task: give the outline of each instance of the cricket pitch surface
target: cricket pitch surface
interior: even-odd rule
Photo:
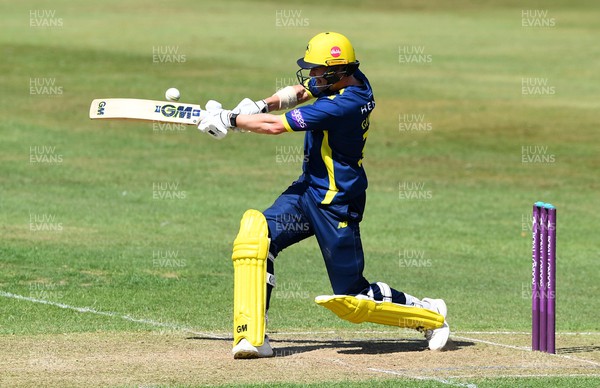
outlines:
[[[274,332],[270,336],[276,358],[234,361],[231,355],[231,340],[226,333],[193,333],[161,331],[121,333],[107,332],[48,335],[0,335],[0,386],[22,387],[37,386],[84,386],[89,387],[247,384],[254,383],[306,383],[400,379],[425,380],[451,386],[477,386],[470,381],[484,378],[576,376],[600,377],[600,333],[557,333],[557,355],[530,351],[530,334],[525,332],[457,332],[452,334],[445,351],[439,352],[428,351],[426,342],[417,332],[400,329],[385,331],[367,331]]]

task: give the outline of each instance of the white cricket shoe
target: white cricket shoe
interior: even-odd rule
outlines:
[[[268,336],[265,336],[263,344],[260,346],[256,347],[252,345],[244,338],[233,348],[232,352],[235,359],[249,359],[260,358],[273,357],[274,354],[269,342]]]
[[[425,337],[429,345],[429,349],[435,351],[443,349],[446,344],[450,334],[450,328],[445,318],[443,327],[437,329],[429,330],[425,330]],[[439,299],[423,298],[422,302],[426,302],[430,304],[432,310],[437,312],[446,318],[447,312],[447,307],[443,299]]]

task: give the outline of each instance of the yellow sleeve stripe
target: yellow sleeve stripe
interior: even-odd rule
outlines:
[[[335,182],[334,165],[332,155],[332,150],[328,142],[328,131],[323,131],[324,136],[321,147],[321,155],[327,170],[328,175],[329,185],[328,190],[324,198],[321,203],[324,204],[330,204],[335,196],[339,191],[337,187]]]
[[[285,114],[282,114],[281,116],[282,122],[285,128],[288,132],[294,132],[290,125],[289,124],[287,120],[287,118]]]

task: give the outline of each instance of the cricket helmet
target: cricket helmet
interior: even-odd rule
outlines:
[[[308,43],[304,57],[297,60],[297,63],[300,68],[297,72],[298,81],[302,84],[314,95],[320,94],[314,85],[314,80],[308,75],[303,74],[303,70],[308,72],[311,69],[319,67],[326,67],[327,70],[321,77],[326,80],[326,85],[319,86],[320,91],[324,91],[337,82],[344,76],[350,76],[358,69],[359,63],[356,59],[354,49],[348,38],[341,34],[334,32],[323,32],[313,37]]]
[[[354,49],[349,40],[344,35],[334,32],[325,32],[314,36],[309,42],[305,54],[303,58],[298,59],[297,63],[300,68],[307,69],[322,66],[326,66],[345,65],[357,63]]]

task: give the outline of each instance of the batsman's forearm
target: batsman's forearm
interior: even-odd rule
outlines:
[[[269,97],[264,100],[267,104],[268,108],[268,112],[272,112],[277,111],[279,110],[280,102],[279,97],[275,95]]]
[[[282,119],[280,116],[269,114],[256,114],[254,115],[238,115],[236,119],[236,125],[238,128],[261,134],[278,134],[286,132]]]
[[[293,108],[293,106],[285,106],[285,103],[282,104],[281,96],[279,92],[269,97],[264,100],[267,104],[269,113],[270,112]],[[302,85],[298,84],[299,85],[290,86],[289,88],[292,88],[295,95],[297,101],[294,106],[302,103],[307,101],[311,98],[307,91]],[[290,89],[289,92],[293,91]]]

